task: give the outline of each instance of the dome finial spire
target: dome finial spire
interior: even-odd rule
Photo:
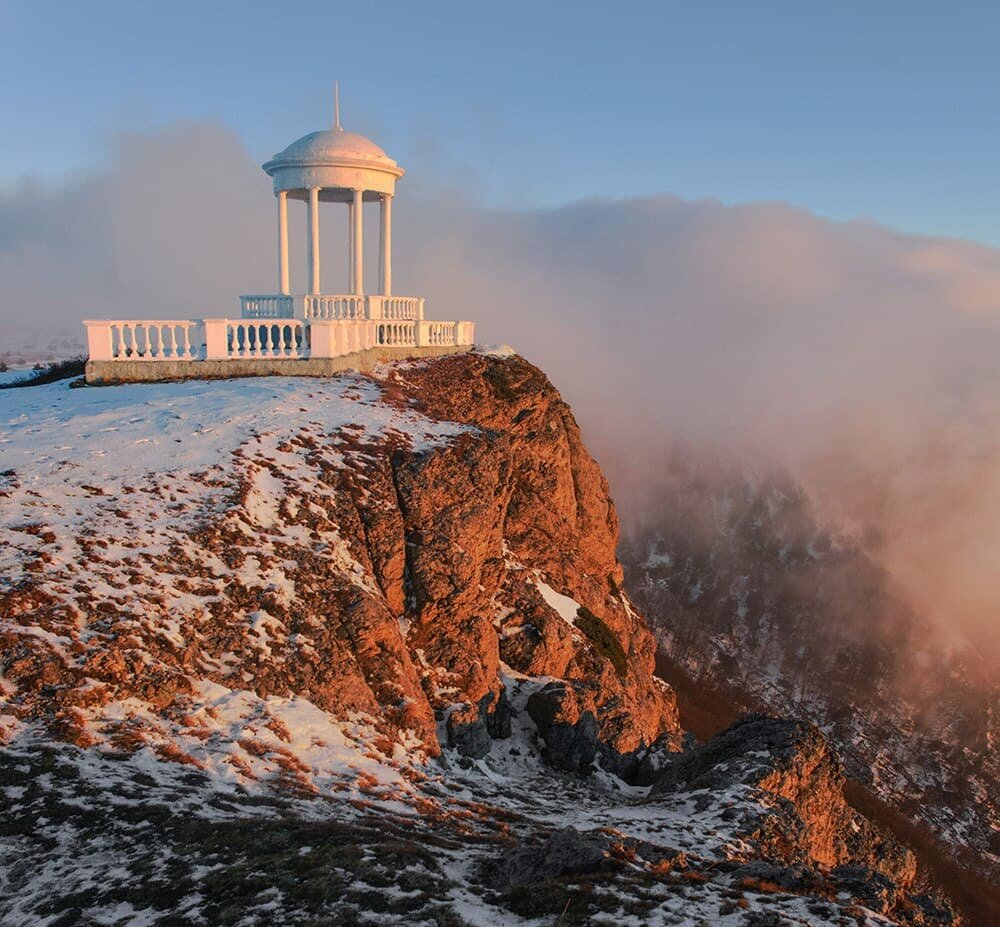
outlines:
[[[339,88],[339,81],[335,81],[335,124],[334,128],[338,130],[342,129],[340,121],[340,111]]]

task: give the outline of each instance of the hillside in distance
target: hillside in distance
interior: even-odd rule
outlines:
[[[706,465],[690,453],[677,452],[648,487],[644,515],[631,524],[621,547],[627,590],[650,621],[664,658],[687,677],[708,685],[741,705],[804,718],[819,726],[844,757],[849,777],[917,824],[934,832],[952,857],[987,881],[995,881],[1000,861],[1000,758],[1000,696],[995,665],[980,651],[946,642],[937,628],[921,616],[861,544],[824,526],[806,492],[785,473],[756,474],[735,465]]]

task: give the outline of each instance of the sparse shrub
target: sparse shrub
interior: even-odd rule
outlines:
[[[33,366],[31,375],[11,383],[0,385],[0,389],[21,388],[46,384],[73,377],[78,377],[84,374],[86,360],[82,357],[77,357],[44,365],[37,363]]]
[[[490,383],[497,398],[506,401],[511,401],[516,398],[517,392],[511,385],[508,378],[507,365],[502,362],[495,362],[487,365],[483,373],[485,379]]]
[[[612,663],[621,679],[627,676],[627,656],[617,638],[608,626],[590,610],[580,605],[577,612],[576,626],[587,638],[598,653]]]

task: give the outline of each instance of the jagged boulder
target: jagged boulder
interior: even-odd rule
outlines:
[[[589,710],[581,710],[572,691],[563,683],[550,683],[530,696],[527,703],[527,712],[534,722],[544,745],[543,757],[555,768],[573,772],[585,772],[590,770],[596,757],[598,744],[598,726],[594,714]]]
[[[766,853],[791,861],[803,860],[831,867],[851,862],[872,869],[904,887],[911,885],[917,871],[913,854],[849,807],[843,795],[844,778],[840,763],[818,729],[804,722],[752,714],[746,716],[703,745],[672,757],[651,789],[651,797],[672,792],[707,790],[717,793],[743,786],[759,792],[772,811],[759,820],[752,835]]]
[[[607,836],[597,832],[582,833],[570,825],[553,833],[538,845],[520,845],[509,850],[498,860],[487,865],[484,874],[484,881],[499,892],[543,884],[557,878],[596,871],[606,864],[609,842]]]

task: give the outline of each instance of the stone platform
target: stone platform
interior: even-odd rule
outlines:
[[[377,346],[331,358],[232,358],[213,360],[100,360],[87,360],[85,378],[88,385],[112,385],[130,383],[176,381],[191,379],[222,379],[267,376],[295,376],[326,377],[352,370],[364,373],[372,371],[379,363],[410,359],[428,358],[468,352],[473,345],[445,346]]]

